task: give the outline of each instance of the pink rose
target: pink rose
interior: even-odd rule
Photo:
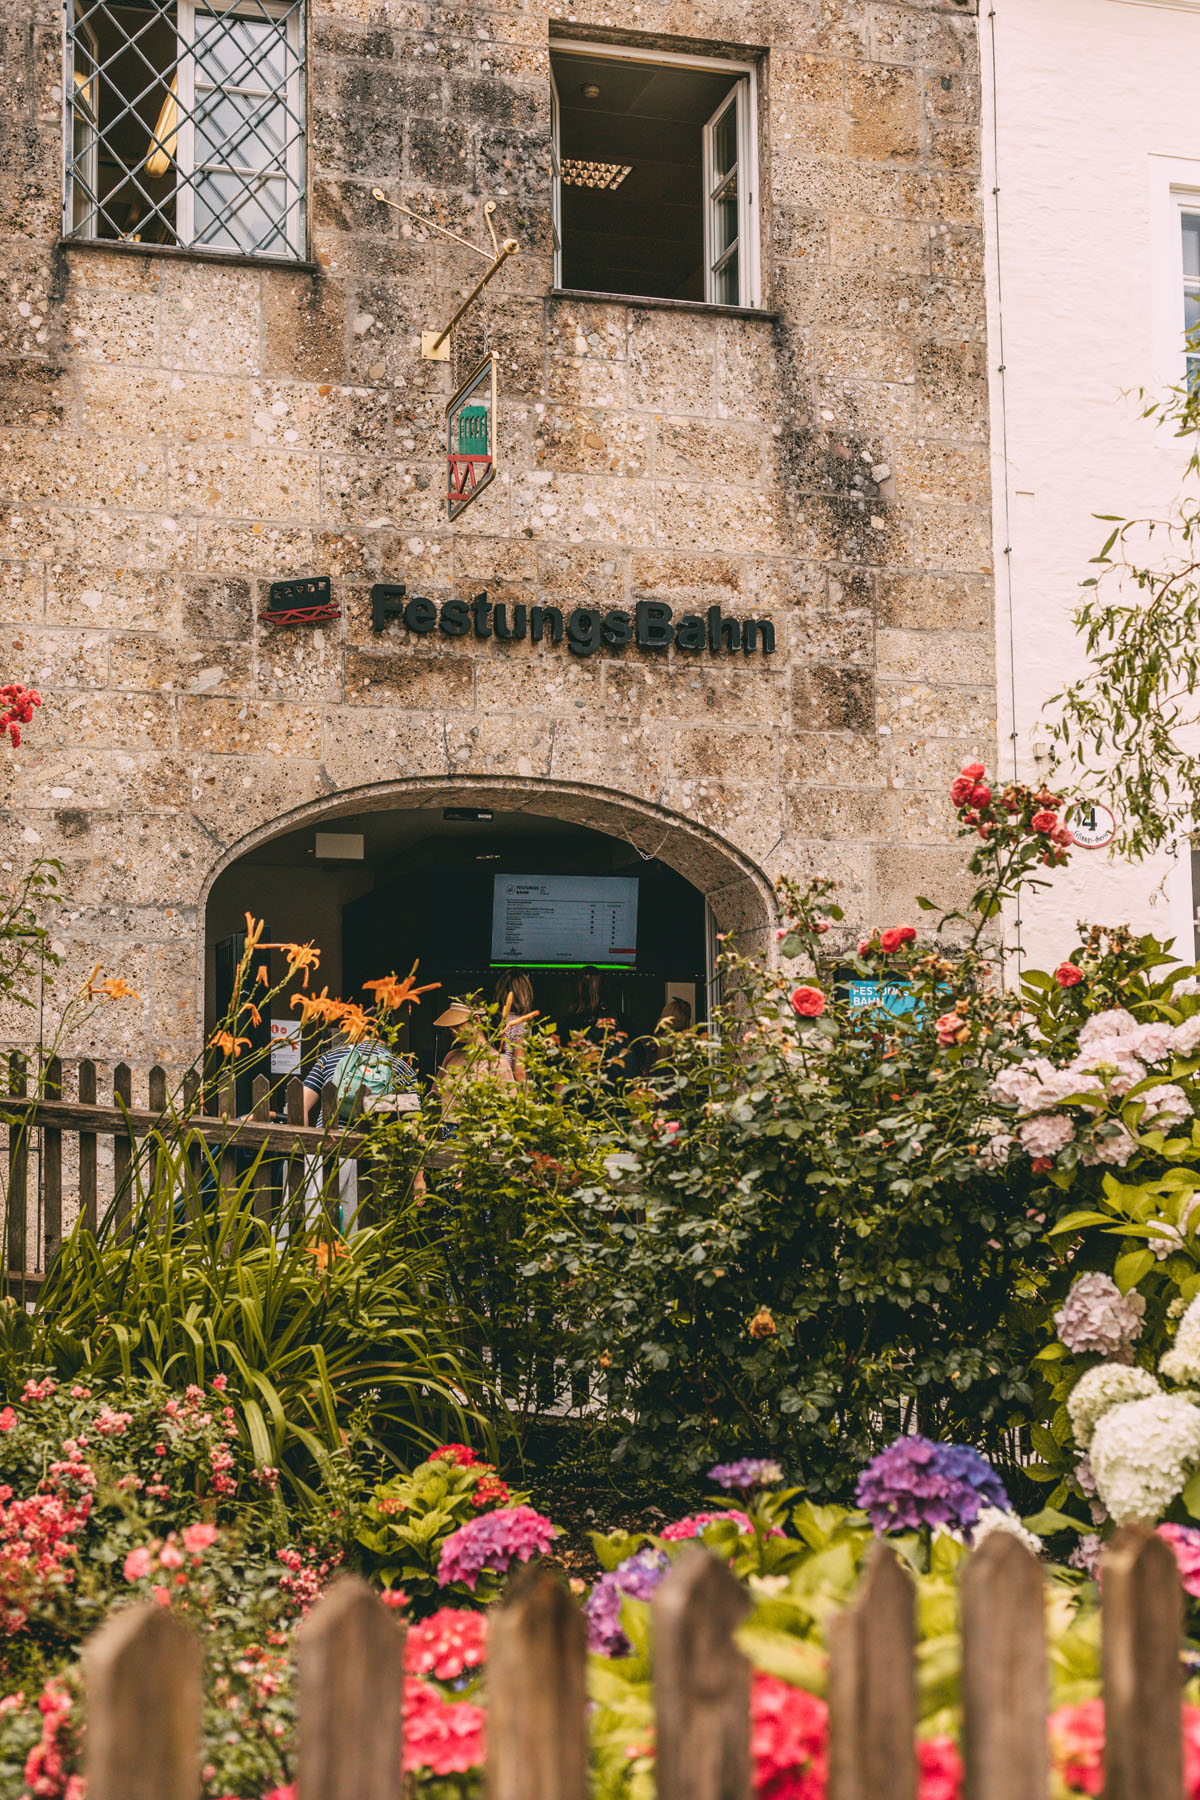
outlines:
[[[974,788],[971,794],[971,802],[974,807],[981,808],[990,804],[992,796],[989,788],[985,785],[979,785]]]
[[[799,1017],[817,1018],[825,1013],[827,1002],[823,991],[813,986],[802,985],[794,989],[790,997],[792,1008]]]
[[[858,941],[857,952],[859,956],[864,956],[870,952],[872,948],[872,939],[865,938]]]
[[[956,808],[963,806],[970,798],[975,784],[968,776],[961,775],[952,782],[949,792],[952,803]]]
[[[183,1556],[177,1545],[169,1542],[164,1544],[159,1554],[160,1565],[165,1568],[177,1569],[182,1566]]]
[[[9,1405],[0,1410],[0,1432],[7,1432],[15,1426],[16,1418],[13,1406]]]
[[[1055,979],[1060,986],[1064,988],[1072,987],[1084,981],[1084,975],[1082,970],[1072,963],[1065,961],[1055,970]]]
[[[217,1529],[213,1524],[205,1522],[195,1522],[183,1528],[182,1539],[185,1549],[191,1554],[200,1554],[217,1539]]]
[[[1033,814],[1031,821],[1031,829],[1037,832],[1049,835],[1056,831],[1059,825],[1058,817],[1054,812],[1043,809]]]
[[[128,1553],[123,1566],[123,1572],[126,1579],[132,1581],[145,1577],[149,1572],[151,1565],[151,1553],[147,1547],[141,1546]]]
[[[985,766],[977,761],[963,766],[962,775],[971,780],[972,784],[979,782],[985,776]]]

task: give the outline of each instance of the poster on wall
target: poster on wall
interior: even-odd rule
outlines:
[[[270,1024],[270,1070],[272,1075],[290,1075],[298,1070],[301,1062],[301,1024],[299,1020],[281,1019],[271,1019]]]

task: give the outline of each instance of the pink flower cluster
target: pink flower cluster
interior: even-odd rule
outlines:
[[[410,1676],[405,1681],[404,1712],[404,1773],[426,1771],[436,1776],[467,1772],[482,1765],[485,1757],[486,1716],[483,1709],[467,1701],[451,1702],[426,1682]]]
[[[527,1504],[485,1514],[468,1521],[449,1536],[442,1546],[438,1574],[439,1586],[462,1580],[473,1592],[480,1574],[487,1570],[502,1574],[515,1561],[528,1561],[532,1556],[546,1552],[557,1533],[551,1521]]]
[[[37,1702],[42,1716],[42,1729],[39,1741],[28,1754],[23,1772],[26,1789],[35,1800],[83,1800],[86,1785],[80,1776],[66,1773],[66,1760],[74,1753],[60,1741],[71,1722],[72,1699],[69,1693],[60,1683],[49,1680]]]
[[[171,1598],[171,1587],[182,1589],[187,1587],[189,1580],[189,1560],[192,1573],[201,1562],[204,1553],[218,1538],[217,1527],[209,1522],[197,1521],[185,1527],[181,1533],[170,1532],[165,1540],[153,1540],[150,1545],[137,1546],[127,1554],[123,1566],[124,1579],[133,1582],[155,1576],[159,1577],[152,1589],[153,1598],[159,1605],[169,1605]]]
[[[432,1675],[440,1680],[451,1681],[483,1665],[487,1654],[488,1619],[485,1613],[453,1608],[441,1608],[424,1620],[410,1626],[405,1643],[405,1667],[410,1674],[418,1676]]]
[[[91,1503],[88,1495],[75,1502],[58,1493],[37,1493],[25,1499],[14,1499],[12,1487],[0,1485],[0,1631],[10,1634],[20,1629],[27,1619],[26,1603],[34,1586],[57,1580],[67,1584],[74,1578],[70,1564],[76,1551],[75,1535],[86,1525]]]
[[[1167,1522],[1157,1526],[1157,1534],[1169,1543],[1175,1555],[1181,1584],[1186,1592],[1195,1597],[1200,1597],[1200,1530]]]
[[[1067,1349],[1078,1354],[1098,1353],[1108,1358],[1128,1362],[1132,1360],[1132,1344],[1143,1332],[1146,1301],[1135,1289],[1124,1295],[1111,1277],[1103,1272],[1090,1271],[1076,1278],[1063,1304],[1053,1316],[1058,1336]]]
[[[666,1541],[678,1541],[697,1538],[707,1526],[728,1521],[733,1521],[741,1532],[753,1533],[753,1523],[743,1511],[735,1509],[702,1512],[687,1516],[666,1526],[659,1535]],[[777,1528],[772,1535],[783,1535]]]
[[[297,1604],[300,1615],[304,1615],[320,1596],[333,1570],[342,1561],[342,1552],[338,1550],[326,1557],[311,1549],[304,1553],[293,1547],[278,1551],[277,1560],[283,1565],[284,1571],[279,1578],[280,1588],[291,1596]]]
[[[754,1790],[757,1800],[825,1800],[827,1780],[827,1708],[824,1701],[773,1676],[755,1670],[751,1692],[751,1744]]]

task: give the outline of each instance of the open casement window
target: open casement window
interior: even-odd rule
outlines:
[[[569,290],[749,307],[758,306],[758,230],[755,169],[755,73],[752,66],[693,56],[627,52],[596,45],[560,44],[551,49],[556,286]]]
[[[740,81],[704,127],[704,149],[705,233],[707,297],[710,302],[737,305],[741,300],[741,246],[747,234],[744,218],[746,190],[742,175],[747,83]]]
[[[74,0],[68,49],[72,64],[65,228],[68,236],[197,247],[291,259],[305,255],[304,178],[304,0]]]

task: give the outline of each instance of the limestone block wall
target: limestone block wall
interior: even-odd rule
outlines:
[[[63,900],[55,925],[70,982],[99,960],[139,989],[136,1030],[98,1023],[91,1049],[179,1063],[197,1047],[205,888],[243,841],[300,810],[448,780],[553,810],[556,783],[670,828],[677,843],[716,839],[765,886],[781,872],[826,872],[842,882],[849,926],[910,911],[916,891],[952,893],[960,858],[948,841],[944,783],[964,757],[994,754],[992,593],[975,0],[650,0],[617,19],[604,1],[312,0],[309,22],[311,265],[298,269],[61,243],[62,21],[53,0],[10,0],[0,19],[0,610],[5,675],[40,687],[46,702],[19,753],[1,752],[0,860],[7,871],[39,852],[63,859]],[[763,310],[758,316],[560,297],[551,292],[548,49],[553,34],[759,59]],[[775,656],[707,658],[428,638],[370,631],[370,584],[384,579],[431,596],[628,607],[643,598],[770,618],[779,634]],[[500,358],[500,473],[455,524],[444,516],[443,411],[457,372],[485,342]],[[420,360],[420,330],[446,319],[478,265],[371,199],[373,186],[469,237],[482,237],[482,200],[523,246],[458,339],[451,365]],[[275,630],[258,622],[271,578],[328,573],[343,616],[320,629]]]

